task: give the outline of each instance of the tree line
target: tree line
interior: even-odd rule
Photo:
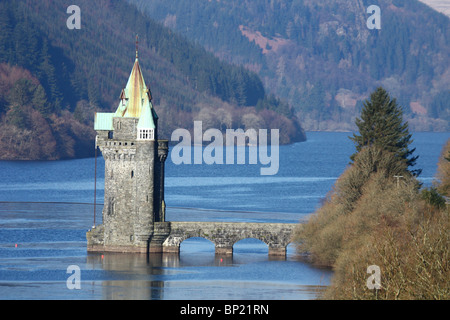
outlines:
[[[405,117],[418,117],[410,107],[410,102],[419,102],[427,111],[426,118],[449,120],[448,108],[443,108],[442,97],[448,94],[445,77],[448,67],[448,43],[444,40],[450,37],[449,18],[433,10],[417,0],[383,0],[378,2],[382,13],[382,29],[369,31],[366,26],[366,10],[372,3],[368,1],[352,1],[326,0],[318,2],[301,0],[247,1],[201,1],[128,0],[152,17],[165,24],[231,62],[253,68],[263,80],[267,90],[286,100],[301,116],[305,123],[328,122],[326,129],[333,129],[332,124],[343,129],[353,129],[354,114],[373,89],[381,85],[396,93],[405,109]],[[250,41],[239,31],[241,25],[269,40],[282,39],[285,44],[279,48],[261,48],[254,41]],[[339,89],[346,89],[358,96],[356,108],[341,105],[334,99]],[[264,49],[270,53],[263,53]]]
[[[236,115],[235,108],[254,108],[245,113],[253,113],[258,104],[257,113],[264,109],[275,111],[273,118],[281,118],[289,122],[298,120],[287,119],[290,107],[280,100],[267,95],[260,79],[256,74],[242,67],[223,62],[200,46],[192,43],[142,14],[133,6],[123,1],[79,1],[82,9],[82,25],[80,30],[70,30],[66,28],[66,8],[64,2],[46,0],[35,2],[13,0],[0,3],[0,63],[3,67],[4,86],[0,85],[0,121],[9,124],[0,130],[4,136],[10,137],[12,131],[34,131],[33,119],[37,120],[37,113],[47,122],[52,133],[45,137],[57,136],[57,122],[62,119],[71,124],[64,132],[75,140],[68,144],[70,149],[80,141],[80,147],[77,152],[56,152],[57,156],[48,154],[48,158],[78,156],[92,151],[81,152],[81,146],[85,146],[85,136],[92,137],[93,115],[95,111],[114,111],[117,107],[118,95],[125,84],[134,61],[135,35],[139,35],[139,53],[144,76],[154,95],[153,105],[162,110],[168,123],[189,128],[193,124],[185,119],[201,116],[202,104],[224,106]],[[286,143],[304,139],[302,130],[298,123],[286,135]],[[90,133],[83,136],[74,126],[85,126]],[[13,146],[11,138],[4,138],[3,149]],[[57,139],[58,148],[64,149],[63,141],[68,139]],[[166,133],[176,128],[165,126]],[[16,154],[12,152],[3,152],[4,156]],[[232,123],[239,124],[241,120],[237,119]],[[15,145],[25,145],[16,140]]]

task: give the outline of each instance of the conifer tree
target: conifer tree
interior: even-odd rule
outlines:
[[[52,105],[48,102],[47,97],[45,91],[45,89],[39,84],[35,89],[33,95],[32,101],[33,105],[33,107],[41,113],[44,117],[48,117],[52,112],[53,110]]]
[[[41,58],[40,56],[41,63],[38,68],[38,75],[44,88],[46,89],[51,101],[53,102],[55,111],[59,111],[61,109],[61,105],[63,98],[59,88],[57,79],[55,66],[52,62],[51,53],[50,55],[48,42],[45,38],[42,45]]]
[[[10,90],[8,100],[11,105],[20,106],[28,105],[31,101],[33,96],[34,85],[32,83],[29,79],[18,79],[14,84],[13,88]]]
[[[408,167],[413,167],[419,156],[413,156],[415,148],[410,150],[409,146],[413,141],[408,129],[408,123],[403,121],[403,112],[402,107],[398,105],[396,99],[392,99],[383,87],[379,87],[371,94],[370,99],[365,101],[361,114],[361,118],[356,118],[356,124],[359,130],[359,135],[355,134],[350,139],[355,143],[357,152],[350,157],[353,161],[357,153],[366,146],[376,146],[382,149],[395,154],[399,161],[404,161]],[[421,169],[409,170],[410,173],[417,176],[421,173]]]

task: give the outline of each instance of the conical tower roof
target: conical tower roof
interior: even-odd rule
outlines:
[[[140,117],[141,115],[143,105],[149,100],[147,93],[147,88],[143,77],[138,58],[136,59],[124,91],[125,98],[128,99],[126,106],[126,111],[123,117]]]
[[[135,117],[140,118],[144,117],[144,119],[140,119],[139,124],[139,128],[144,128],[144,124],[150,126],[145,126],[145,128],[154,128],[154,116],[156,119],[156,113],[153,108],[151,101],[151,94],[149,89],[146,85],[139,63],[139,60],[136,54],[136,59],[131,72],[126,86],[122,91],[120,97],[121,101],[117,109],[115,116],[124,117]]]
[[[139,63],[137,47],[136,48],[136,58],[125,88],[121,92],[120,97],[120,101],[115,113],[96,113],[95,130],[114,130],[112,127],[112,117],[130,117],[139,118],[138,128],[154,129],[157,116],[151,102],[152,97],[150,91],[145,82],[141,68]]]

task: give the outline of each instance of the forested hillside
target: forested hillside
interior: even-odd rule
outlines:
[[[361,109],[362,103],[375,88],[381,85],[398,99],[413,130],[449,130],[450,110],[450,44],[450,29],[449,18],[416,0],[380,0],[376,1],[360,0],[282,0],[260,1],[225,0],[221,1],[185,0],[128,0],[150,16],[162,22],[167,26],[198,42],[217,56],[241,65],[259,74],[267,91],[286,99],[302,119],[302,123],[307,130],[321,130],[354,129],[354,119]],[[381,8],[381,29],[367,29],[367,21],[370,16],[366,8],[375,4]]]
[[[155,108],[161,120],[161,136],[170,137],[171,131],[179,127],[192,129],[194,120],[204,120],[203,128],[280,128],[281,144],[304,140],[305,136],[299,122],[288,104],[266,93],[261,80],[257,74],[243,67],[223,62],[200,46],[192,43],[144,15],[127,2],[118,0],[76,1],[81,10],[81,29],[70,30],[66,26],[68,3],[62,0],[14,0],[0,2],[0,159],[57,159],[93,155],[93,115],[95,111],[112,111],[116,109],[121,90],[125,85],[135,58],[135,35],[139,34],[139,55],[145,78],[153,93]]]

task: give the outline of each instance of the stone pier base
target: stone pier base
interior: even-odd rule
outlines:
[[[215,249],[215,253],[218,255],[232,255],[233,253],[233,247],[220,247],[216,246]]]
[[[269,245],[269,256],[274,256],[285,257],[286,255],[286,247],[270,247]]]

